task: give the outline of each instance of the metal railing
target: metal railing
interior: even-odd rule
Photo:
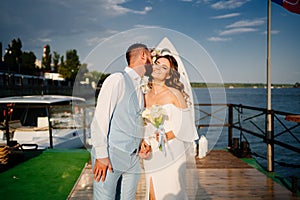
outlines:
[[[271,144],[271,161],[270,161],[273,167],[275,163],[286,165],[290,165],[274,159],[274,152],[276,153],[281,152],[281,149],[287,150],[296,154],[300,154],[300,123],[292,122],[285,119],[287,115],[296,115],[295,113],[291,113],[272,110],[269,111],[264,108],[260,108],[238,104],[195,104],[196,125],[198,128],[205,127],[225,127],[228,129],[227,136],[228,140],[227,145],[227,149],[234,150],[239,147],[236,145],[237,140],[243,149],[242,144],[245,143],[249,146],[254,146],[258,143]],[[266,115],[271,113],[272,126],[271,135],[267,134]],[[250,152],[256,155],[267,153],[267,144],[265,148],[262,152]],[[300,167],[300,163],[290,164],[291,166]],[[273,171],[274,167],[270,170]],[[208,130],[207,134],[210,134]],[[280,150],[273,151],[277,149]]]

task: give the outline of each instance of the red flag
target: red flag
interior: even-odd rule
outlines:
[[[300,0],[271,0],[274,2],[282,6],[286,9],[290,11],[291,12],[298,14],[300,14]]]

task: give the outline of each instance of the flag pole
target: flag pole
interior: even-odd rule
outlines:
[[[271,103],[271,53],[271,4],[271,0],[268,0],[268,6],[267,27],[267,107],[266,124],[266,128],[267,148],[267,170],[272,173],[274,166],[274,161],[273,163],[274,158],[274,154],[273,133],[272,117],[271,108],[272,110]]]

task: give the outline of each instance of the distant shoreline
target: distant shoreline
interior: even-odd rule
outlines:
[[[0,85],[0,91],[1,89],[0,97],[27,95],[51,94],[55,94],[72,95],[73,93],[73,87],[72,85],[68,86],[46,86],[36,85],[16,86],[10,85],[12,86],[6,86]],[[223,83],[225,84],[217,83],[191,83],[192,88],[224,88],[228,89],[247,88],[266,88],[266,84],[258,83]],[[83,84],[80,90],[80,91],[84,91],[82,93],[82,97],[84,98],[88,97],[93,96],[95,95],[93,90],[88,86]],[[273,89],[274,88],[300,88],[300,86],[296,84],[272,84]]]
[[[191,83],[191,86],[194,88],[224,88],[222,87],[227,88],[266,88],[267,86],[266,84],[260,83],[223,83],[225,84],[217,83]],[[298,86],[299,87],[298,85],[294,84],[272,84],[272,87],[275,88],[294,88]]]

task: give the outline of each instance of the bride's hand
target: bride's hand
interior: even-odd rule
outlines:
[[[174,131],[168,131],[170,132],[166,132],[165,135],[165,143],[167,141],[175,138],[175,136],[173,132]],[[159,134],[157,130],[155,133],[156,139],[159,143]]]

